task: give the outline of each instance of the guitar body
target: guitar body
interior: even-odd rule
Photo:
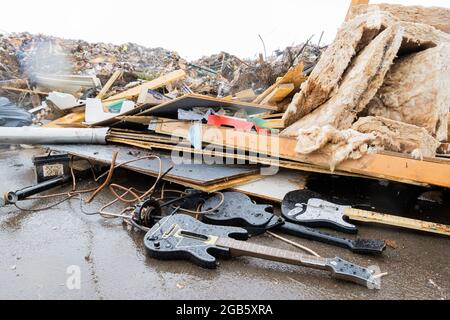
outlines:
[[[214,212],[203,216],[203,222],[214,225],[231,226],[244,228],[249,231],[251,235],[259,235],[278,226],[283,225],[284,221],[273,214],[273,207],[269,205],[261,205],[253,203],[251,199],[247,195],[236,192],[225,192],[222,206]],[[218,206],[221,200],[220,196],[215,196],[208,199],[202,206],[202,211],[207,211]]]
[[[205,268],[213,269],[217,267],[216,256],[228,257],[235,256],[248,256],[273,261],[292,264],[330,272],[333,277],[366,286],[375,284],[373,271],[338,258],[331,259],[306,255],[295,252],[259,245],[240,240],[247,240],[248,232],[240,228],[215,226],[207,225],[187,215],[171,215],[160,220],[146,235],[144,239],[145,246],[152,257],[164,260],[189,260],[198,265]]]
[[[318,230],[301,225],[298,221],[294,220],[288,221],[273,214],[273,206],[255,204],[248,196],[240,193],[232,192],[224,192],[224,201],[222,206],[214,212],[209,214],[203,215],[203,222],[214,225],[229,226],[237,226],[245,229],[252,235],[256,235],[261,234],[269,230],[322,242],[346,248],[354,252],[362,254],[381,254],[384,250],[386,246],[384,240],[364,239],[353,240],[325,233]],[[219,196],[214,196],[206,201],[202,207],[202,211],[210,210],[218,205],[221,199]]]
[[[356,234],[358,230],[356,226],[345,221],[342,216],[335,219],[331,219],[329,214],[324,210],[312,207],[317,199],[323,203],[338,207],[342,210],[346,207],[351,208],[348,202],[328,196],[325,196],[315,192],[307,190],[299,190],[288,193],[283,200],[281,208],[283,217],[290,222],[305,225],[311,227],[318,227],[331,228],[335,230],[352,234]],[[305,204],[313,205],[308,207]]]
[[[232,227],[226,227],[207,225],[187,215],[174,215],[162,219],[147,233],[144,239],[144,243],[147,250],[152,257],[162,260],[189,260],[199,266],[210,269],[215,269],[217,265],[216,256],[230,257],[230,253],[229,249],[215,246],[215,238],[232,238],[238,240],[248,240],[248,232],[244,229]]]

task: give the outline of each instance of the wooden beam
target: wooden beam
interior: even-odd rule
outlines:
[[[436,223],[412,219],[402,217],[383,214],[374,212],[349,208],[345,210],[345,214],[349,219],[362,222],[383,224],[386,225],[399,227],[409,229],[421,231],[430,233],[434,233],[443,235],[450,236],[450,226]]]
[[[85,113],[83,112],[77,112],[75,113],[71,113],[53,121],[43,126],[43,127],[54,128],[85,128],[86,126],[82,124],[85,118]]]
[[[346,16],[345,21],[349,21],[348,20],[350,16],[350,13],[352,9],[353,6],[362,5],[367,5],[369,4],[369,0],[351,0],[348,11]]]
[[[122,76],[123,72],[122,70],[116,70],[109,80],[108,81],[103,87],[101,91],[99,93],[96,98],[101,100],[105,97],[106,93],[110,90],[115,81]]]
[[[249,102],[253,101],[256,97],[256,95],[253,89],[249,89],[241,91],[237,93],[232,98],[232,99],[236,99],[240,101]]]
[[[263,100],[275,90],[280,84],[294,83],[295,89],[299,89],[301,84],[307,79],[303,75],[304,65],[301,63],[289,69],[289,70],[282,78],[277,79],[276,83],[271,86],[254,100],[253,103],[261,104]]]
[[[267,96],[261,103],[261,104],[266,105],[272,105],[282,101],[290,94],[295,90],[295,86],[292,82],[288,84],[281,84],[276,87],[272,92],[272,93]]]
[[[130,89],[126,91],[113,96],[105,100],[105,102],[116,101],[122,99],[131,99],[136,97],[140,95],[142,89],[153,90],[160,88],[168,84],[182,79],[186,77],[186,74],[184,70],[177,70],[172,72],[151,81],[146,82],[136,87]]]
[[[124,138],[114,135],[107,138],[108,142],[123,144],[146,149],[156,149],[174,151],[190,154],[202,155],[208,157],[217,157],[225,159],[229,158],[243,161],[251,163],[299,171],[314,173],[318,173],[329,174],[329,171],[320,167],[309,164],[284,160],[271,159],[265,156],[258,156],[260,157],[245,155],[228,153],[215,150],[209,150],[205,149],[201,150],[197,150],[188,145],[177,143],[172,144],[165,142],[153,142],[149,140],[157,140],[151,138],[142,140],[138,140],[130,138]],[[357,175],[341,171],[337,171],[332,174],[341,176],[354,177],[361,177],[370,179],[374,179],[371,177]]]
[[[368,176],[379,179],[383,179],[412,184],[432,185],[450,188],[450,161],[442,159],[428,159],[421,161],[402,154],[374,154],[365,156],[359,160],[347,160],[337,166],[336,170]],[[238,131],[232,129],[203,126],[202,131],[203,142],[253,152],[259,154],[265,154],[273,157],[312,164],[324,168],[329,169],[328,156],[318,153],[307,155],[300,155],[295,152],[297,141],[295,139],[273,135],[268,136]],[[162,121],[156,127],[157,133],[186,138],[191,127],[191,123]]]
[[[50,93],[38,91],[27,89],[13,88],[15,87],[2,86],[1,88],[0,86],[0,90],[13,91],[25,93],[39,95],[48,96],[49,94]]]

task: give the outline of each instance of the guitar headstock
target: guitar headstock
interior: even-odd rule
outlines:
[[[374,270],[369,268],[365,268],[339,258],[335,258],[333,259],[328,259],[327,267],[331,270],[333,277],[339,279],[348,281],[362,285],[366,286],[370,289],[379,289],[380,285],[380,278],[377,278],[377,272]]]
[[[229,256],[229,249],[216,246],[216,242],[218,238],[226,238],[230,237],[237,240],[248,240],[248,234],[246,230],[240,228],[215,226],[207,225],[187,215],[174,215],[162,219],[147,233],[144,239],[144,243],[151,256],[158,259],[169,260],[190,260],[196,264],[203,267],[212,269],[216,267],[216,259],[214,255]]]

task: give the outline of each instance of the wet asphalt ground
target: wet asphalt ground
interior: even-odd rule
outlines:
[[[79,200],[72,200],[49,210],[37,212],[25,212],[13,207],[0,207],[0,299],[237,299],[241,300],[254,299],[450,299],[450,239],[416,232],[384,227],[360,225],[360,235],[364,237],[390,240],[395,249],[390,248],[380,257],[356,255],[344,249],[302,239],[289,238],[309,247],[325,257],[340,257],[364,266],[375,265],[390,275],[382,279],[381,290],[377,291],[332,279],[327,273],[294,266],[251,258],[239,258],[221,261],[218,270],[205,270],[183,261],[158,261],[147,257],[143,244],[143,234],[129,229],[119,220],[107,220],[98,216],[86,216],[81,212]],[[0,194],[36,183],[31,157],[39,150],[0,151]],[[126,184],[130,181],[144,188],[153,182],[148,178],[121,172],[116,181]],[[251,242],[292,250],[297,250],[289,245],[264,235],[250,239]],[[113,199],[108,192],[104,192],[84,210],[94,211]],[[40,208],[56,202],[51,201],[31,201],[19,205],[29,208]],[[80,288],[73,288],[72,276],[78,271],[80,276]],[[93,183],[82,183],[80,187],[93,187]],[[69,185],[56,191],[70,190]]]

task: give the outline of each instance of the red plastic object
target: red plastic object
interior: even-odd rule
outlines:
[[[230,117],[225,116],[209,115],[208,120],[208,125],[220,127],[223,126],[233,127],[234,129],[249,132],[254,128],[260,134],[265,134],[267,135],[271,133],[271,130],[267,129],[257,126],[253,123],[248,121]]]

